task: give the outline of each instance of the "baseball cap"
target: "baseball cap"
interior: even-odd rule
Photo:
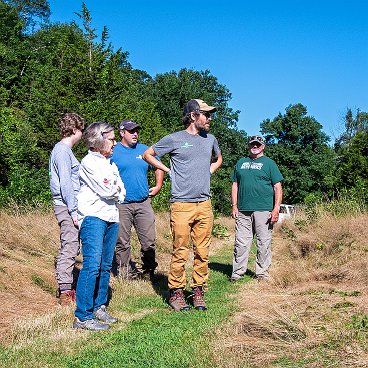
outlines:
[[[263,137],[259,135],[254,135],[256,136],[251,136],[249,139],[248,143],[258,142],[259,143],[264,146],[265,142]]]
[[[202,100],[200,99],[193,99],[189,101],[184,105],[183,114],[184,117],[187,113],[199,111],[210,112],[214,112],[216,111],[216,107],[212,106],[210,106]]]
[[[120,130],[132,130],[137,128],[139,129],[142,127],[132,120],[123,120],[119,127]]]

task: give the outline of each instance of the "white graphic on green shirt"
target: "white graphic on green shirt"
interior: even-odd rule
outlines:
[[[249,169],[247,170],[252,169],[261,170],[263,166],[263,163],[246,162],[244,162],[241,167],[240,169]]]

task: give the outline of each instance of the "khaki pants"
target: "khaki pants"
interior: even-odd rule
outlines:
[[[257,277],[268,277],[272,259],[271,250],[272,231],[273,227],[269,222],[270,212],[266,211],[243,212],[239,211],[238,217],[236,220],[236,230],[234,250],[232,278],[239,278],[245,275],[247,269],[248,259],[254,235],[256,236],[257,255],[256,256],[255,272]]]
[[[56,272],[58,285],[61,291],[70,289],[74,287],[73,272],[75,264],[75,259],[78,254],[80,249],[79,238],[79,230],[75,226],[66,206],[54,206],[54,212],[60,228],[60,246],[58,255],[56,259]]]
[[[199,203],[175,202],[171,204],[171,217],[170,222],[173,239],[173,250],[170,268],[168,276],[168,283],[169,289],[185,288],[186,283],[185,266],[189,255],[190,239],[193,244],[194,260],[191,287],[204,286],[208,278],[208,261],[209,247],[211,239],[213,220],[211,201],[207,200]]]
[[[145,270],[154,270],[157,266],[155,258],[155,240],[156,236],[155,227],[155,216],[151,204],[151,200],[148,198],[142,202],[124,203],[118,205],[119,213],[119,235],[115,251],[117,267],[129,266],[131,262],[131,229],[133,224],[136,231],[141,247],[141,252],[142,268]]]

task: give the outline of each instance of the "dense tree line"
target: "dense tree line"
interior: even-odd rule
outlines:
[[[120,49],[115,50],[109,41],[107,28],[98,36],[95,31],[91,14],[84,4],[78,14],[81,26],[74,22],[60,24],[48,22],[50,10],[47,0],[2,0],[0,4],[0,188],[0,203],[4,204],[12,200],[19,202],[46,202],[50,199],[47,170],[49,153],[58,139],[57,121],[63,112],[72,111],[82,114],[88,123],[95,121],[107,121],[117,126],[121,120],[128,118],[138,121],[142,126],[140,141],[150,145],[166,134],[182,129],[181,114],[183,104],[191,98],[201,98],[219,108],[211,123],[211,130],[218,139],[224,158],[224,164],[214,177],[212,184],[213,199],[216,210],[227,214],[230,210],[230,173],[237,160],[247,152],[247,133],[237,128],[238,112],[227,106],[231,98],[231,92],[208,71],[197,71],[185,69],[160,74],[153,77],[144,71],[136,69],[129,63],[129,53]],[[365,189],[367,182],[367,127],[368,113],[357,111],[356,117],[349,109],[346,115],[346,130],[337,140],[334,148],[328,145],[329,139],[322,131],[322,126],[312,117],[308,116],[306,107],[300,104],[287,107],[284,115],[280,114],[272,120],[266,118],[261,125],[261,131],[267,139],[267,154],[277,162],[285,178],[285,203],[301,203],[309,194],[332,195],[341,188],[358,186]],[[169,183],[165,182],[164,189],[155,200],[156,208],[168,206]],[[86,152],[81,144],[76,150],[79,158]]]

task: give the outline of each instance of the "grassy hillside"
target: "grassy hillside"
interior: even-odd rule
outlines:
[[[368,245],[367,214],[339,217],[322,211],[312,217],[301,216],[278,227],[274,232],[272,280],[269,284],[257,283],[250,274],[241,282],[229,283],[234,228],[232,219],[217,218],[210,260],[211,272],[209,290],[206,297],[210,309],[206,312],[173,313],[166,305],[166,275],[171,249],[168,213],[157,215],[159,270],[159,280],[155,286],[143,281],[127,282],[112,280],[111,311],[119,317],[119,324],[105,334],[71,330],[73,308],[57,306],[55,300],[54,258],[57,252],[58,240],[58,226],[51,212],[8,213],[3,211],[0,215],[0,316],[0,367],[11,367],[210,367],[367,367],[368,357],[368,284]]]

